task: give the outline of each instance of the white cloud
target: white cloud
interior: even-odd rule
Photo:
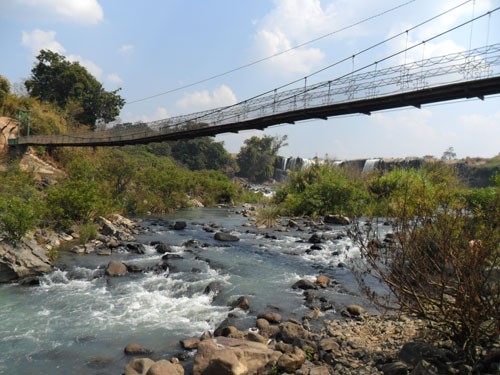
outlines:
[[[255,36],[256,50],[260,57],[267,57],[288,49],[332,30],[338,14],[333,2],[322,8],[321,0],[275,0],[275,8],[256,24],[258,29]],[[269,60],[272,66],[282,71],[297,73],[307,73],[323,62],[325,55],[320,49],[316,48],[303,47],[286,53]]]
[[[134,114],[130,112],[124,114],[123,117],[123,121],[126,122],[133,122],[131,123],[142,122],[147,123],[158,120],[165,119],[171,117],[171,116],[165,107],[157,107],[154,112],[150,115],[141,115],[139,116]]]
[[[122,83],[123,81],[121,77],[117,74],[116,73],[112,73],[112,74],[107,75],[106,79],[108,82],[115,83]]]
[[[78,55],[69,55],[68,57],[67,55],[67,60],[71,62],[77,62],[88,70],[88,72],[92,74],[96,79],[100,80],[103,71],[102,70],[97,64],[90,60],[84,58]]]
[[[53,20],[74,22],[82,24],[96,24],[102,21],[104,17],[103,9],[97,0],[1,0],[0,9],[4,14],[9,14],[9,16],[25,19],[30,19],[34,18],[38,21]]]
[[[134,51],[134,45],[130,44],[126,44],[121,46],[120,47],[118,50],[119,53],[124,54],[132,54]]]
[[[177,107],[181,110],[187,112],[194,112],[231,105],[237,103],[236,97],[232,90],[227,85],[221,85],[210,93],[209,91],[200,91],[185,95],[185,96],[176,103]]]
[[[30,32],[22,31],[22,45],[25,47],[30,49],[33,55],[37,55],[41,49],[45,49],[53,51],[61,54],[65,52],[64,48],[60,43],[56,41],[56,31],[45,31],[38,29],[36,29]]]

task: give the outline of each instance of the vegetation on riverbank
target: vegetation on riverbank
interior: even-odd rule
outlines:
[[[346,173],[338,168],[326,165],[318,165],[292,175],[289,182],[278,190],[275,200],[282,213],[298,215],[317,215],[336,214],[368,218],[368,223],[356,220],[351,235],[363,255],[352,265],[359,282],[369,298],[382,309],[398,309],[427,320],[437,332],[454,342],[458,351],[472,360],[477,357],[477,345],[485,345],[500,333],[500,282],[498,277],[500,268],[500,175],[495,176],[491,187],[470,190],[461,184],[455,170],[438,163],[419,169],[397,169],[376,173],[357,179],[349,178]],[[369,275],[383,282],[390,290],[390,294],[378,294],[364,282]],[[382,234],[384,223],[392,228],[390,235]]]

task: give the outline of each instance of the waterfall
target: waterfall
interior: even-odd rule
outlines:
[[[380,161],[380,159],[369,159],[367,160],[366,160],[363,168],[362,173],[372,172],[377,166],[377,165]]]

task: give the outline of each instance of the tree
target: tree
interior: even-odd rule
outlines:
[[[0,104],[1,106],[5,98],[10,92],[10,84],[8,80],[4,77],[0,75]]]
[[[177,160],[192,170],[201,170],[205,169],[214,170],[222,170],[229,166],[232,167],[234,163],[229,154],[224,147],[223,142],[216,142],[212,139],[208,137],[201,137],[196,139],[182,140],[171,143],[171,155]]]
[[[237,156],[237,162],[240,170],[239,175],[246,178],[251,182],[263,182],[272,178],[274,161],[280,148],[287,145],[286,144],[287,135],[280,137],[265,136],[261,138],[254,136],[244,141],[245,145],[240,150]]]
[[[39,98],[42,102],[54,103],[62,109],[70,108],[77,121],[95,127],[98,120],[108,122],[114,120],[125,103],[124,99],[116,94],[120,89],[109,92],[104,90],[101,84],[82,66],[77,62],[69,62],[61,54],[43,49],[37,57],[38,62],[31,71],[32,75],[25,83],[27,89],[30,96]]]
[[[443,154],[441,158],[443,160],[450,160],[455,159],[457,155],[456,154],[453,147],[449,147]]]

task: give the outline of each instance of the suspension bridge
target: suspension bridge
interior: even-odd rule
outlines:
[[[19,136],[8,141],[11,146],[47,146],[51,147],[74,146],[85,147],[130,145],[195,138],[253,129],[261,130],[274,125],[291,124],[310,119],[326,119],[336,116],[355,114],[369,115],[373,112],[408,106],[419,108],[423,105],[461,99],[478,98],[482,100],[489,95],[500,94],[500,44],[490,44],[482,47],[381,68],[384,59],[330,80],[310,84],[306,76],[299,87],[286,90],[279,88],[233,105],[136,125],[120,126],[105,130],[83,133]],[[408,48],[389,57],[408,52]]]

